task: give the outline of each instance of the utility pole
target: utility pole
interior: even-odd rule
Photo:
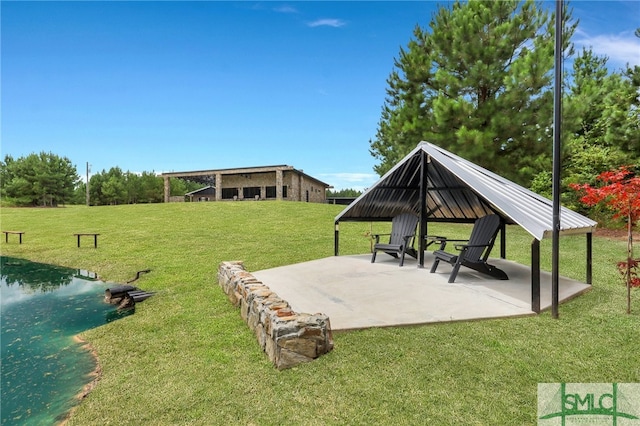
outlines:
[[[89,182],[89,178],[90,166],[88,162],[86,164],[86,205],[89,206],[90,206],[90,199]]]

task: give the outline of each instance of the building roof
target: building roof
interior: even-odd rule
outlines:
[[[427,157],[427,182],[426,213],[428,221],[447,222],[474,222],[477,218],[493,213],[500,215],[506,224],[518,224],[538,240],[552,236],[553,206],[552,201],[437,146],[427,142],[420,142],[418,146],[336,217],[334,221],[386,221],[401,213],[408,212],[420,214],[421,159],[424,152]],[[560,233],[565,234],[594,232],[597,222],[562,206],[560,214]]]
[[[177,172],[166,172],[161,174],[162,177],[184,178],[205,184],[208,184],[215,181],[214,177],[217,174],[224,175],[245,174],[262,173],[275,172],[276,170],[293,172],[303,176],[320,184],[327,188],[331,187],[330,185],[305,173],[301,170],[296,169],[292,166],[286,165],[274,165],[272,166],[266,166],[246,167],[219,169],[193,171]]]
[[[198,193],[206,191],[212,189],[215,193],[215,187],[208,185],[209,186],[202,187],[190,192],[186,193],[185,196],[190,196],[198,194]]]

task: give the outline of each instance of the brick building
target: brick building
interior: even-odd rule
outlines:
[[[176,178],[189,180],[203,184],[203,188],[186,194],[190,201],[207,201],[271,199],[322,203],[326,202],[326,190],[331,186],[298,170],[290,165],[238,168],[200,171],[163,173],[164,183],[164,202],[176,201],[170,195],[170,178]]]

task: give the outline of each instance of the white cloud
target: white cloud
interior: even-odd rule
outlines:
[[[18,303],[29,298],[33,296],[33,293],[29,293],[28,289],[23,288],[23,286],[17,285],[6,285],[3,283],[0,287],[0,296],[1,294],[0,302],[3,308],[5,308],[15,303]]]
[[[618,34],[606,34],[594,36],[590,36],[582,31],[577,31],[575,43],[576,47],[581,48],[591,49],[595,54],[608,57],[610,65],[624,66],[628,64],[631,66],[636,65],[640,65],[640,38],[636,37],[632,32],[626,32]]]
[[[344,26],[346,23],[345,21],[338,19],[320,19],[307,23],[308,27],[312,27],[327,26],[337,28]]]
[[[283,13],[291,13],[296,14],[294,13],[299,13],[297,9],[291,6],[285,5],[272,9],[276,12]]]

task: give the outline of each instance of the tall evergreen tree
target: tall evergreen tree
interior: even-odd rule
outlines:
[[[163,202],[164,198],[164,183],[163,179],[155,174],[155,172],[143,172],[140,177],[141,183],[141,199],[145,202],[150,203]]]
[[[124,175],[124,184],[126,196],[125,197],[125,202],[129,204],[134,204],[140,202],[145,202],[141,198],[142,187],[141,183],[141,179],[139,175],[133,172],[127,171]]]
[[[80,179],[75,167],[68,158],[58,156],[52,153],[42,152],[38,154],[33,153],[15,160],[10,156],[6,156],[4,162],[0,163],[1,174],[0,189],[3,197],[18,205],[29,205],[54,206],[72,201],[75,187]]]
[[[102,194],[107,204],[115,205],[120,204],[124,202],[126,198],[126,192],[123,179],[119,179],[115,176],[111,176],[103,183],[102,188]]]
[[[456,1],[451,7],[440,7],[426,30],[416,26],[413,38],[395,61],[395,67],[387,81],[389,86],[375,140],[371,142],[371,154],[382,161],[374,169],[382,175],[421,140],[427,140],[513,180],[526,184],[538,169],[550,164],[553,101],[551,88],[554,51],[554,17],[533,0],[507,0],[501,1],[471,0],[467,2]],[[576,25],[567,25],[571,18],[569,13],[565,13],[565,38],[573,33]]]
[[[104,170],[100,173],[97,173],[92,175],[89,180],[90,204],[93,205],[100,205],[107,204],[102,195],[102,186],[105,181],[105,176],[106,172]]]
[[[577,60],[578,66],[582,65],[581,69],[577,69],[574,64],[574,77],[567,103],[573,111],[579,118],[579,127],[574,136],[582,136],[589,145],[596,145],[620,152],[632,159],[640,159],[640,112],[638,100],[640,85],[635,75],[639,66],[634,69],[629,68],[623,72],[610,72],[606,67],[608,57],[595,58],[591,51],[586,51]],[[589,73],[579,73],[587,69]],[[611,168],[607,167],[596,174]]]
[[[572,117],[569,122],[574,122],[573,137],[583,137],[588,145],[597,145],[619,151],[626,156],[637,159],[640,155],[640,122],[639,97],[640,82],[634,79],[634,70],[629,68],[624,72],[609,72],[607,65],[608,57],[596,57],[591,50],[584,49],[581,55],[574,60],[573,73],[568,95],[565,101],[569,113]],[[596,174],[613,168],[610,166],[600,170]]]
[[[574,60],[571,72],[568,76],[563,107],[563,127],[564,131],[562,179],[562,187],[566,189],[573,184],[596,184],[596,177],[606,171],[616,169],[622,166],[640,163],[640,122],[638,118],[638,86],[634,83],[631,69],[623,73],[610,71],[607,66],[608,58],[595,55],[591,49],[584,49]],[[551,197],[552,177],[549,170],[541,170],[533,181],[531,190]],[[575,209],[584,211],[585,207],[578,201],[579,195],[574,191],[562,190],[563,204]]]
[[[118,167],[111,167],[108,172],[104,173],[100,190],[101,193],[100,204],[113,205],[126,203],[126,182],[125,173]]]

